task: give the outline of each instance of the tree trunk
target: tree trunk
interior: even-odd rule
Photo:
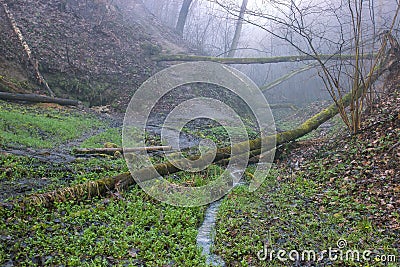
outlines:
[[[45,89],[49,92],[50,96],[55,97],[54,93],[51,89],[39,70],[39,65],[38,61],[33,58],[31,50],[28,45],[19,28],[15,20],[6,3],[3,3],[3,7],[7,17],[12,27],[14,32],[17,36],[23,48],[23,49],[27,56],[28,61],[29,61],[33,68],[35,73],[35,75],[40,85],[43,85]]]
[[[313,65],[309,65],[297,70],[291,72],[281,77],[266,85],[260,87],[261,92],[262,91],[266,91],[270,90],[274,88],[280,84],[296,75],[311,69],[314,68],[318,66],[317,64],[311,64]]]
[[[181,8],[176,26],[176,30],[182,37],[187,18],[189,11],[190,6],[193,0],[184,0],[184,1]]]
[[[12,93],[0,92],[0,99],[4,100],[17,101],[23,101],[39,103],[53,103],[65,106],[77,106],[81,104],[81,102],[76,100],[57,98],[50,97],[34,94],[16,94]]]
[[[271,104],[269,105],[270,109],[291,109],[295,111],[296,110],[298,110],[298,108],[295,104],[289,103],[285,103],[283,104]]]
[[[235,56],[238,46],[242,30],[243,22],[244,15],[247,8],[248,0],[243,0],[238,19],[237,20],[236,27],[233,39],[227,57],[232,58]]]
[[[179,55],[163,55],[153,58],[154,61],[162,62],[163,61],[180,61],[184,62],[203,61],[215,62],[225,64],[261,64],[278,63],[289,62],[312,61],[317,60],[317,58],[313,56],[308,55],[290,56],[281,56],[262,58],[223,58],[204,56],[177,54]],[[343,55],[337,54],[331,55],[325,54],[327,55],[319,55],[320,60],[355,60],[355,55]],[[364,54],[362,58],[369,59],[374,58],[375,54]]]

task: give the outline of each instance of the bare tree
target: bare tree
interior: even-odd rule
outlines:
[[[371,89],[370,80],[380,59],[370,60],[365,59],[364,54],[374,52],[381,56],[386,48],[383,44],[381,49],[374,50],[375,44],[379,41],[374,35],[375,26],[370,14],[372,5],[362,0],[352,0],[330,1],[325,2],[317,1],[298,2],[293,0],[287,1],[274,1],[269,2],[273,11],[245,10],[248,18],[242,17],[242,20],[259,27],[266,31],[277,40],[282,40],[289,44],[302,54],[312,57],[318,62],[321,77],[329,93],[339,109],[341,117],[351,131],[355,133],[360,129],[362,112],[365,107],[365,101]],[[324,53],[341,55],[349,51],[354,54],[356,58],[333,62],[328,59],[321,58]],[[384,36],[389,36],[395,25],[400,6],[398,2],[394,1],[397,7],[391,14],[391,24],[386,27],[387,31]],[[349,91],[352,96],[349,110],[344,106],[342,98]],[[235,13],[229,6],[216,2],[231,14]],[[260,18],[267,24],[260,24]],[[257,22],[249,17],[258,18]],[[360,87],[364,89],[360,96]],[[368,11],[369,18],[365,18]]]
[[[189,9],[193,1],[194,0],[184,0],[179,14],[178,21],[176,25],[176,30],[182,37],[189,11]]]
[[[241,34],[243,25],[243,21],[245,13],[247,8],[248,0],[243,0],[238,19],[237,19],[235,32],[229,51],[227,56],[230,57],[234,57],[236,53],[238,46]]]

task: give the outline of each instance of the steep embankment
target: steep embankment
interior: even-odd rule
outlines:
[[[29,46],[41,72],[57,96],[77,98],[93,105],[113,104],[114,108],[125,105],[136,88],[157,69],[155,62],[151,61],[150,57],[162,51],[184,52],[186,48],[179,44],[179,38],[172,32],[164,27],[152,16],[148,13],[140,0],[128,1],[117,1],[95,0],[91,1],[63,0],[38,1],[4,0],[13,16],[21,32]],[[3,80],[3,85],[0,89],[5,90],[4,81],[11,82],[30,91],[47,92],[37,86],[27,86],[27,80],[35,82],[33,69],[24,52],[1,3],[0,10],[0,74]]]

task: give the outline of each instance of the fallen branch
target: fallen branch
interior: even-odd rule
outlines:
[[[283,82],[291,78],[296,75],[311,69],[314,67],[319,66],[316,64],[311,64],[313,65],[308,65],[304,67],[297,70],[291,72],[281,77],[266,85],[260,87],[261,92],[262,91],[265,91],[270,90],[277,86]]]
[[[163,55],[153,58],[154,61],[162,62],[163,61],[179,61],[184,62],[201,61],[205,61],[221,63],[226,64],[263,64],[274,63],[291,62],[310,61],[317,60],[315,56],[304,55],[292,56],[282,56],[262,58],[223,58],[203,56],[189,55],[179,54],[177,55]],[[355,55],[346,55],[334,54],[332,55],[319,55],[319,60],[351,60],[355,59]],[[375,57],[374,54],[366,54],[362,57],[368,59]]]
[[[398,142],[392,146],[388,151],[389,153],[393,151],[394,149],[400,145],[400,142]]]
[[[86,154],[84,155],[93,154],[102,154],[113,155],[117,152],[121,152],[128,153],[143,151],[158,151],[162,150],[165,151],[172,150],[172,146],[154,146],[152,147],[145,147],[125,148],[127,149],[119,148],[79,148],[73,149],[73,153],[76,154]]]
[[[36,94],[18,94],[12,93],[0,92],[0,99],[4,100],[15,101],[23,101],[39,103],[53,103],[65,106],[77,106],[81,105],[81,102],[76,100],[57,98],[49,97]]]

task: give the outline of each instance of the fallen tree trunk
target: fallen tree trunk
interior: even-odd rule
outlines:
[[[167,61],[179,61],[183,62],[200,61],[204,61],[215,62],[225,64],[259,64],[278,63],[289,62],[312,61],[318,59],[314,56],[307,55],[289,56],[282,56],[262,58],[223,58],[203,56],[189,55],[180,54],[176,55],[162,55],[157,57],[153,57],[153,60],[158,62]],[[319,55],[319,60],[350,60],[355,59],[356,56],[354,55],[332,54],[334,55]],[[375,54],[366,54],[362,57],[367,59],[374,58]]]
[[[27,205],[38,205],[51,206],[53,203],[67,200],[79,200],[98,196],[102,196],[111,191],[124,189],[136,183],[129,171],[113,177],[109,177],[86,183],[42,194],[35,194],[16,201],[10,204]],[[250,150],[250,157],[254,157],[258,155],[262,152],[262,144],[273,144],[275,140],[277,146],[297,139],[311,132],[316,129],[322,124],[337,115],[340,112],[338,107],[335,103],[306,121],[295,129],[279,133],[278,134],[252,140],[234,145],[237,151],[245,153],[247,152],[246,148],[248,143]],[[134,173],[134,177],[139,177],[142,182],[157,178],[160,175],[163,176],[182,171],[169,161],[164,163],[157,164],[152,167],[143,168],[138,170]],[[213,163],[224,165],[230,157],[232,149],[231,147],[226,147],[217,150]],[[390,67],[386,66],[387,56],[383,63],[377,68],[375,72],[368,77],[368,84],[373,84]],[[348,107],[354,96],[353,92],[342,97],[341,104],[346,107]],[[361,86],[357,92],[355,97],[360,98],[367,87]],[[154,172],[149,170],[153,168],[156,169],[158,173],[157,177],[153,176]]]
[[[77,106],[81,104],[81,102],[76,100],[57,98],[49,97],[36,94],[18,94],[12,93],[0,92],[0,99],[4,100],[15,101],[23,101],[39,103],[53,103],[65,106]]]
[[[284,104],[271,104],[268,106],[272,109],[291,109],[295,111],[298,109],[297,106],[291,103],[286,103]]]
[[[287,80],[291,78],[296,75],[311,69],[318,66],[317,64],[311,64],[313,65],[309,65],[302,68],[289,73],[281,77],[266,85],[260,87],[260,90],[264,92],[265,91],[270,90]]]
[[[167,151],[172,149],[172,147],[170,146],[155,146],[151,147],[145,147],[125,148],[126,149],[120,148],[84,148],[80,149],[80,148],[73,149],[73,153],[76,154],[86,154],[84,155],[93,154],[105,154],[112,155],[117,152],[123,152],[128,153],[142,151],[162,151],[160,150]]]

